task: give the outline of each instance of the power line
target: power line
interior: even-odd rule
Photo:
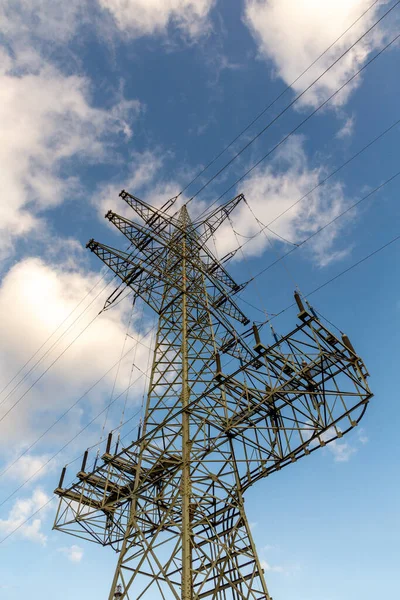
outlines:
[[[204,169],[203,170],[195,179],[192,183],[212,164],[216,161],[218,157],[227,150],[239,137],[249,129],[249,127],[255,123],[272,105],[273,104],[293,85],[297,82],[297,80],[309,70],[325,53],[351,28],[356,23],[376,4],[378,0],[375,1],[358,19],[338,38],[337,39],[333,44],[329,47],[304,71],[303,72],[293,83],[284,90],[281,95],[276,98],[272,104],[271,104],[266,108],[263,111],[256,119],[252,121],[252,123],[237,136],[222,152]],[[46,506],[54,499],[52,498],[50,498],[48,502],[47,502],[41,507],[26,519],[23,523],[19,524],[16,528],[3,539],[0,542],[1,543],[7,539],[16,531],[25,524],[34,516],[40,512]],[[64,353],[72,344],[89,326],[93,321],[91,321],[91,322],[73,341],[61,354],[45,371],[25,393],[18,401],[17,403],[21,400],[24,395],[30,390],[37,381],[39,381],[48,370]],[[40,350],[48,341],[54,334],[62,325],[65,321],[65,319],[63,322],[48,339],[36,352],[22,368],[14,377],[5,387],[2,391],[8,387],[12,382],[25,367],[34,357]],[[99,415],[94,419],[77,434],[78,435],[83,431],[97,418],[103,413],[99,413]],[[387,244],[383,247],[379,249],[370,255],[368,256],[371,256],[379,251],[394,241],[396,240],[393,240]],[[329,283],[331,282],[327,282],[309,294],[307,295],[310,295],[319,289],[320,289]],[[108,406],[109,407],[119,396],[113,400]],[[73,441],[77,436],[75,436],[67,445]],[[329,281],[332,281],[338,277],[341,275],[339,275]],[[66,446],[64,446],[57,454],[61,452]],[[1,420],[9,413],[6,413],[0,420]],[[350,268],[344,271],[343,273],[348,271]],[[365,260],[370,257],[367,257],[362,260]],[[306,89],[301,95],[307,91]],[[359,263],[364,261],[358,261],[360,262],[356,264],[361,264]],[[75,311],[77,307],[72,311],[73,312]],[[195,195],[197,195],[201,192],[197,192],[197,194]],[[132,385],[137,381],[136,379],[136,381],[132,383]],[[391,11],[394,7],[393,5],[392,9],[390,9]],[[242,150],[244,151],[246,148],[246,147]],[[397,236],[399,237],[394,239],[398,239],[400,236]],[[95,318],[97,318],[98,315],[97,314]],[[355,268],[353,267],[357,265],[355,265],[351,268]],[[70,315],[66,318],[68,319]],[[189,187],[190,183],[187,187]],[[194,197],[190,199],[192,200]],[[212,181],[211,179],[210,183]],[[215,176],[216,177],[218,174]]]
[[[101,311],[93,317],[93,318],[84,328],[56,358],[50,364],[42,373],[29,387],[0,418],[1,423],[7,416],[19,403],[29,392],[44,376],[51,368],[66,352],[74,343],[92,324],[98,317],[102,311]]]
[[[329,285],[347,273],[360,265],[365,262],[369,259],[388,247],[400,239],[400,235],[397,235],[386,243],[381,246],[368,254],[361,259],[354,263],[349,267],[345,269],[322,284],[310,292],[301,295],[305,298],[307,298],[316,293],[325,287]],[[296,303],[292,303],[277,313],[273,315],[270,319],[259,324],[261,328],[270,321],[278,317],[294,306],[296,305]]]
[[[63,320],[41,345],[34,353],[25,363],[12,378],[2,389],[0,392],[0,396],[7,388],[18,376],[25,368],[35,357],[40,351],[50,340],[56,333],[69,319],[72,315],[86,299],[87,297],[91,295],[94,290],[106,276],[107,272],[106,270],[103,275],[85,295],[80,301],[73,309]],[[10,395],[20,384],[33,369],[42,360],[45,355],[43,355],[40,360],[33,367],[19,382],[13,389],[9,394]],[[62,335],[65,335],[66,331],[68,331],[72,324],[69,327]],[[5,399],[6,400],[8,396],[0,403],[1,405]],[[75,319],[74,323],[77,321]]]
[[[365,196],[349,207],[339,215],[337,216],[307,238],[298,246],[294,248],[289,252],[282,256],[267,267],[262,270],[249,280],[249,284],[270,268],[275,264],[284,258],[289,254],[297,249],[306,243],[310,239],[319,233],[331,224],[337,220],[356,206],[368,198],[386,185],[400,175],[400,171],[399,171],[384,182],[375,188]],[[130,352],[132,351],[132,347],[128,352],[123,355],[106,373],[94,384],[90,387],[88,391],[83,395],[52,424],[37,440],[12,463],[3,471],[0,475],[1,476],[6,473],[9,469],[39,441],[70,411],[73,407],[77,405],[80,400],[88,394],[107,374],[109,372]],[[26,481],[5,500],[0,504],[0,506],[16,493],[24,485],[37,474],[36,472],[33,476]],[[109,410],[109,408],[121,395],[120,393],[115,399],[111,401],[103,411],[97,415],[94,420],[104,412]],[[93,420],[82,430],[69,442],[66,444],[68,445],[85,429],[93,422]],[[321,286],[309,294],[304,297],[307,297],[317,291],[328,284],[326,283]],[[395,241],[399,238],[395,238],[393,241],[379,249],[375,252],[371,254],[371,256],[385,247],[394,241]],[[281,314],[287,309],[283,310],[272,317],[273,318]],[[57,452],[55,456],[56,456],[66,447],[65,445],[62,449]],[[94,321],[91,321],[88,325],[79,335],[81,335],[85,329]],[[129,389],[130,384],[127,389],[122,393],[125,393]],[[45,466],[49,463],[45,463],[40,470]],[[331,280],[333,280],[340,276],[340,274]],[[342,273],[346,272],[351,269],[347,269]],[[62,356],[61,354],[56,360]],[[98,314],[94,317],[97,318]],[[138,339],[137,342],[141,343]],[[70,347],[68,346],[65,351]],[[4,418],[7,413],[2,417]],[[361,262],[367,259],[363,259]],[[53,457],[49,460],[51,460],[55,457]],[[45,374],[43,373],[41,377]],[[132,383],[136,383],[137,379],[136,381]],[[20,400],[23,398],[21,396]],[[272,319],[269,319],[267,322]],[[358,262],[355,266],[357,266]],[[148,335],[148,331],[146,335]],[[73,343],[72,341],[70,345]],[[49,368],[52,366],[51,364]],[[28,389],[26,393],[29,391]]]
[[[25,455],[40,441],[74,408],[109,374],[119,363],[121,359],[119,359],[93,384],[67,409],[27,448],[11,463],[0,473],[0,478],[4,475]],[[139,344],[151,350],[151,347],[145,344],[140,339],[135,339],[135,343],[122,357],[122,359],[126,358]],[[145,339],[154,328],[154,324],[143,336]],[[126,390],[127,391],[131,388],[131,382]],[[147,374],[148,368],[146,372]],[[142,373],[142,375],[146,373]]]
[[[348,207],[343,211],[317,230],[311,234],[305,239],[301,242],[295,247],[290,249],[288,252],[284,254],[257,273],[254,277],[254,279],[257,278],[271,268],[276,264],[300,248],[311,239],[317,235],[326,228],[330,225],[335,222],[351,210],[370,197],[389,183],[396,179],[400,174],[400,170],[393,175],[377,186],[367,194],[357,201]],[[247,283],[251,283],[253,279],[252,277]]]
[[[316,83],[328,72],[369,33],[395,8],[400,4],[400,0],[396,0],[398,1],[391,7],[368,29],[344,52],[311,83],[298,95],[260,131],[215,174],[190,198],[186,204],[188,204],[194,199],[231,164],[235,160],[267,130],[307,92]],[[356,77],[384,51],[400,37],[399,34],[361,68],[347,81],[341,86],[326,100],[316,109],[309,114],[300,124],[285,137],[269,152],[221,195],[217,199],[207,210],[235,186],[268,156],[282,144],[289,137],[314,115],[344,88],[349,83]]]
[[[67,442],[42,465],[28,478],[23,482],[10,494],[6,498],[0,502],[0,507],[2,506],[10,499],[21,489],[28,483],[62,452],[82,433],[87,429],[119,399],[126,391],[126,388],[122,392],[113,399],[94,417],[82,428]],[[148,373],[142,372],[140,376],[135,379],[131,384],[131,387],[140,380],[143,375],[147,376]]]
[[[328,285],[329,285],[345,274],[362,264],[400,239],[400,235],[397,235],[386,243],[381,246],[351,265],[310,292],[303,296],[306,298],[316,293]],[[51,502],[55,499],[52,496],[49,500],[33,513],[26,518],[26,519],[10,532],[4,538],[0,540],[0,544],[6,541],[10,537],[31,519],[35,516]],[[267,321],[260,324],[260,327],[266,324],[271,320],[279,316],[294,306],[296,306],[294,302],[280,312],[274,315]]]
[[[359,22],[380,0],[375,0],[344,32],[338,37],[304,70],[270,103],[238,134],[236,136],[233,140],[220,151],[218,155],[213,158],[176,196],[174,201],[180,196],[203,174],[245,133],[282,97],[326,54],[335,44]]]
[[[82,316],[107,287],[112,283],[116,276],[114,276],[71,324],[67,328],[52,345],[30,369],[0,403],[1,406],[8,398],[21,384],[36,367],[41,362],[66,334],[72,327]],[[107,274],[107,269],[102,276],[61,323],[56,328],[50,335],[13,377],[3,388],[0,392],[0,396],[5,390],[24,369],[48,342],[84,301],[94,290],[101,281],[104,280]],[[129,244],[127,251],[128,251],[133,244]],[[134,251],[132,251],[129,256],[132,256]]]
[[[241,247],[242,248],[248,243],[260,235],[264,229],[269,229],[269,227],[307,197],[318,188],[323,185],[332,177],[338,173],[342,169],[349,164],[366,150],[392,130],[398,125],[400,124],[400,119],[399,118],[372,140],[365,145],[333,171],[321,180],[312,188],[292,204],[266,224],[264,225],[262,229],[253,235],[248,237]],[[270,232],[275,233],[271,229]]]
[[[252,235],[248,236],[245,236],[236,231],[233,233],[237,234],[246,239],[246,240],[233,251],[235,254],[240,251],[249,243],[260,235],[266,228],[272,233],[276,233],[268,228],[288,212],[294,207],[309,196],[310,194],[323,185],[350,163],[397,126],[400,124],[400,119],[396,119],[391,125],[381,132],[335,169],[322,179],[302,196],[266,224],[262,224],[261,229]],[[240,293],[237,297],[254,308],[254,306],[246,300],[240,297]],[[283,240],[299,248],[299,243],[294,243],[288,240]],[[289,254],[290,252],[283,255],[279,260],[281,260]],[[278,262],[276,260],[269,268]],[[261,225],[261,221],[257,218],[256,219]]]

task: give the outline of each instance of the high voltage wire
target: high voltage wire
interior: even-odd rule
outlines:
[[[28,376],[43,360],[49,353],[60,341],[79,319],[80,320],[88,309],[95,301],[107,288],[112,283],[116,276],[114,276],[102,289],[77,317],[67,328],[52,345],[30,369],[0,403],[0,407],[22,383]],[[88,328],[94,321],[104,310],[104,307],[57,357],[10,408],[0,419],[0,423],[28,393],[36,384],[40,380],[74,343]],[[53,332],[49,337],[31,357],[6,386],[3,390],[7,388],[8,386],[23,369],[37,354],[40,350],[49,340],[78,307],[92,292],[104,278],[105,274],[100,279],[78,304],[68,316]]]
[[[400,175],[400,171],[399,171],[386,180],[381,184],[375,188],[362,198],[331,220],[315,232],[314,232],[304,240],[297,245],[288,252],[280,257],[272,263],[262,270],[249,280],[248,284],[253,281],[286,257],[287,256],[302,246],[334,222],[336,221],[358,205],[370,197],[375,193],[381,189]],[[330,177],[346,164],[352,160],[357,156],[364,150],[371,145],[386,133],[392,129],[398,122],[398,120],[357,153],[342,165],[334,172],[327,177],[324,181]],[[30,450],[41,438],[73,408],[90,390],[89,390],[57,420],[33,445],[29,447],[27,451],[22,454],[19,458],[20,458]],[[14,465],[19,459],[17,459],[4,471],[0,473],[0,477]],[[107,373],[114,368],[114,365],[99,381],[104,378]],[[131,349],[121,358],[123,358],[133,349]],[[248,240],[241,246],[244,246],[249,240]],[[98,382],[93,385],[91,389],[95,386]],[[248,302],[243,299],[243,301]],[[43,373],[41,377],[45,374]],[[58,360],[59,356],[56,360]],[[299,202],[300,200],[296,201]]]
[[[394,243],[400,240],[400,235],[397,235],[386,243],[379,247],[351,265],[351,266],[343,270],[310,292],[301,295],[305,298],[307,298],[321,290],[352,270],[368,260],[383,250],[390,246]],[[260,324],[260,328],[266,324],[270,321],[278,317],[297,304],[293,303],[275,314],[269,319],[261,323]]]
[[[311,239],[327,228],[330,225],[342,217],[361,203],[369,198],[378,191],[394,180],[400,175],[400,171],[397,171],[396,173],[377,186],[367,194],[357,201],[348,207],[341,213],[322,226],[317,230],[311,234],[296,246],[267,266],[260,271],[252,278],[248,280],[248,284],[271,268],[276,264],[306,244]]]
[[[0,418],[1,423],[28,393],[43,377],[51,368],[65,353],[73,344],[90,326],[98,317],[102,313],[100,312],[93,317],[93,318],[85,327],[71,342],[52,362],[43,372],[29,387]]]
[[[193,200],[249,147],[284,114],[297,102],[328,72],[369,33],[395,8],[400,4],[400,0],[396,0],[398,1],[391,7],[344,52],[311,83],[299,94],[277,115],[246,144],[215,174],[190,198],[186,204],[188,204]],[[397,36],[352,76],[346,83],[341,86],[327,99],[282,140],[266,155],[222,194],[217,199],[207,210],[217,202],[240,181],[246,176],[289,137],[333,98],[349,83],[356,77],[384,51],[400,37]]]
[[[234,160],[273,123],[296,102],[327,72],[339,61],[364,37],[380,22],[400,3],[400,0],[391,7],[367,30],[337,59],[316,79],[302,92],[260,132],[232,159],[223,168],[223,170]],[[255,122],[293,85],[323,56],[370,10],[377,4],[378,0],[372,4],[335,40],[335,41],[308,66],[292,83],[246,127],[214,160],[201,172],[203,172],[241,136]],[[69,315],[57,328],[35,353],[10,381],[0,393],[2,393],[34,357],[69,317]],[[214,204],[252,170],[251,169],[216,200]],[[221,172],[220,170],[216,175],[191,198],[188,203],[192,200]],[[8,395],[3,401],[4,402],[9,396],[22,382],[38,363],[35,363],[34,367],[30,370],[12,391]],[[199,177],[201,173],[186,186],[178,196],[182,193]],[[339,88],[336,93],[331,96],[321,107],[343,88]],[[83,299],[72,312],[71,315],[83,301]],[[39,362],[43,359],[50,350],[49,349]],[[368,66],[372,61],[370,61],[364,66]],[[281,143],[286,140],[288,136],[280,142]],[[85,297],[85,298],[91,293],[92,289]],[[257,163],[253,168],[255,168],[260,163]],[[308,118],[299,125],[301,126]],[[99,283],[98,281],[94,287],[96,287]],[[390,44],[382,50],[382,51],[387,48]],[[380,53],[374,57],[375,59]],[[318,111],[314,111],[313,115]],[[277,148],[275,147],[271,152]],[[358,75],[361,69],[356,75]],[[293,133],[292,131],[289,135]]]
[[[262,270],[249,280],[250,283],[278,262],[306,243],[310,239],[319,233],[342,216],[375,193],[386,185],[400,175],[400,171],[375,188],[365,196],[344,211],[300,243],[300,244],[284,255]],[[4,470],[0,473],[0,477],[3,475],[16,464],[16,462],[26,454],[60,421],[111,371],[126,356],[137,346],[137,344],[131,348],[94,384],[72,405],[32,444],[14,461]],[[347,164],[362,152],[394,127],[399,121],[398,120],[358,152],[321,182],[317,185],[320,185],[346,164]],[[399,238],[395,238],[390,242],[382,247],[343,272],[344,273],[353,268],[365,260],[370,256],[372,256],[398,239]],[[314,293],[332,281],[338,278],[342,274],[339,274],[321,286],[320,286],[305,296],[306,297]],[[1,503],[0,506],[15,494],[24,485],[30,481],[37,473],[37,472],[30,478]],[[120,396],[120,395],[109,403],[105,409],[94,418],[94,421],[109,408]],[[91,321],[86,327],[73,341],[70,345],[86,330],[93,321]],[[294,304],[292,304],[281,312],[271,317],[274,318],[287,310]],[[68,346],[64,351],[49,367],[50,368],[62,355],[70,346]],[[90,425],[93,421],[93,419],[86,427],[77,434],[78,435]],[[66,446],[57,452],[51,460],[61,452]],[[35,383],[47,372],[47,369]],[[136,380],[131,384],[133,385],[144,373]],[[73,441],[77,436],[75,436],[67,445]],[[136,342],[145,345],[137,339]],[[45,467],[48,463],[47,462],[40,470]],[[246,244],[249,240],[247,240],[242,246]],[[144,335],[146,336],[151,330]],[[295,204],[301,200],[300,198]],[[98,316],[97,314],[93,320]],[[124,393],[128,390],[124,390]]]
[[[368,260],[400,239],[400,235],[398,235],[393,238],[367,255],[325,282],[307,294],[303,295],[304,299],[314,294],[355,268]],[[12,536],[17,531],[26,524],[29,520],[35,516],[55,499],[52,497],[10,532],[6,536],[0,540],[0,544],[4,542]],[[261,327],[279,316],[294,306],[296,305],[293,303],[274,315],[269,319],[260,324]]]
[[[249,280],[249,284],[286,256],[303,245],[310,239],[319,233],[363,201],[370,197],[379,190],[400,175],[399,171],[371,191],[365,196],[349,207],[344,211],[308,237],[295,248],[278,259],[273,263],[261,271]],[[120,394],[109,402],[105,408],[56,453],[29,478],[24,482],[5,499],[0,504],[1,506],[23,487],[57,456],[100,416],[109,409],[111,405],[144,375],[143,371],[141,375]],[[133,347],[126,353],[120,357],[119,361],[112,367],[82,396],[66,411],[23,453],[0,474],[2,476],[39,441],[84,397],[128,354],[132,351]],[[306,298],[315,293],[324,287],[382,250],[398,240],[400,236],[396,236],[391,241],[377,249],[353,265],[340,273],[304,296]],[[293,304],[287,307],[264,322],[264,324],[280,315],[293,306]],[[393,126],[385,131],[390,130]],[[137,343],[140,343],[137,339]]]
[[[357,77],[385,51],[395,43],[400,37],[400,32],[354,74],[321,104],[315,109],[293,129],[287,134],[271,149],[264,155],[218,197],[200,216],[203,216],[208,211],[232,189],[255,169],[267,158],[285,142],[286,142],[288,138],[301,128],[309,119],[322,109],[326,104],[349,84],[353,80]],[[400,0],[396,3],[399,4]]]
[[[107,271],[105,270],[103,275],[85,295],[78,303],[73,309],[63,320],[35,352],[25,363],[12,378],[0,391],[0,396],[7,388],[18,376],[40,351],[50,340],[55,334],[68,320],[72,315],[79,307],[101,282],[106,277]]]
[[[200,189],[188,202],[188,203],[192,200],[210,183],[228,166],[252,143],[274,122],[287,110],[311,87],[328,71],[349,51],[368,33],[392,10],[400,3],[400,0],[397,2],[368,30],[343,54],[342,54],[340,58],[335,61],[332,65],[309,86],[289,105],[278,116],[252,140],[230,161],[223,167],[223,169],[218,172],[214,177],[209,180],[210,181]],[[248,130],[251,125],[255,123],[272,105],[273,104],[292,86],[288,86],[281,95],[276,98],[273,103],[263,110],[263,111],[256,119],[252,121],[253,122],[237,136],[219,155],[204,168],[202,172],[198,174],[194,180],[189,184],[182,191],[179,195],[185,191],[189,185],[190,185],[207,169],[234,143],[243,133]],[[348,81],[340,88],[326,101],[315,111],[304,120],[294,131],[295,131],[314,114],[323,106],[342,89],[346,85],[374,60],[386,49],[393,43],[397,40],[400,35],[400,34],[386,46],[376,55],[361,69]],[[306,297],[314,293],[332,281],[333,281],[356,266],[362,262],[363,262],[378,252],[382,250],[392,243],[397,240],[400,236],[398,236],[385,245],[375,251],[351,267],[347,269],[340,274],[330,280],[315,290],[309,293]],[[64,353],[72,344],[90,325],[97,317],[98,315],[95,316],[95,317],[85,328],[61,354],[60,356],[56,358],[56,359],[32,385],[15,404],[11,408],[0,420],[0,421],[4,419],[5,417],[12,409],[29,391],[37,381],[39,381],[43,376]],[[353,26],[377,3],[378,0],[377,0],[344,32],[335,42],[312,63],[291,85],[294,85],[300,77],[306,73],[327,51],[348,31]],[[397,174],[380,186],[374,190],[368,195],[362,199],[343,213],[334,219],[329,223],[322,228],[317,232],[316,232],[311,236],[309,237],[312,237],[318,233],[327,226],[341,216],[347,212],[357,204],[368,197],[373,193],[382,187],[387,183],[393,179],[398,176],[399,172]],[[51,498],[47,503],[32,515],[23,523],[19,525],[16,529],[3,539],[0,543],[4,541],[18,529],[37,513],[48,504],[53,499]],[[250,172],[259,165],[261,161],[259,161],[254,167],[243,176],[232,186],[221,196],[212,204],[214,204],[233,187],[240,181]],[[356,157],[361,151],[356,155],[354,156],[345,163],[338,169],[333,173],[327,177],[324,181],[317,185],[322,185],[326,180],[334,174],[341,168],[347,164]],[[96,417],[75,436],[67,445],[70,443],[95,420],[99,416],[103,413],[105,409]],[[2,391],[7,388],[10,384],[18,375],[25,367],[30,361],[27,362],[22,368],[6,386]],[[34,357],[47,342],[49,340],[45,340],[47,341],[37,350],[35,354],[30,360]],[[117,400],[119,396],[118,397],[111,401],[108,407],[112,404]],[[59,454],[66,446],[64,446],[53,458]],[[311,238],[307,238],[307,240],[305,240],[300,244],[302,245]],[[20,486],[12,495],[18,491],[23,486]],[[279,143],[279,145],[289,137],[288,135],[287,137]],[[251,281],[257,277],[261,274],[261,272],[255,276]],[[364,148],[364,149],[373,143],[372,141],[371,143]],[[269,154],[262,159],[263,161]],[[382,136],[378,136],[374,141],[380,137]],[[32,476],[30,479],[25,482],[26,483],[32,478]],[[133,385],[137,380],[131,384]],[[62,324],[58,327],[58,328],[62,326]],[[2,503],[3,504],[8,498]],[[294,132],[292,132],[289,135],[290,135]],[[76,310],[77,306],[76,308],[73,310]],[[45,464],[42,468],[44,468]],[[383,135],[385,134],[380,134]],[[286,310],[288,309],[283,309]],[[64,320],[63,323],[65,322]],[[9,498],[11,497],[10,495]]]
[[[51,351],[61,340],[67,333],[83,316],[88,309],[107,288],[112,283],[113,279],[111,279],[85,308],[58,338],[34,364],[24,375],[19,381],[8,393],[3,399],[0,403],[0,406],[6,402],[6,401],[18,388]],[[51,335],[45,343],[48,341],[61,326],[61,324]],[[34,357],[40,349],[36,351]],[[28,364],[32,359],[32,358],[28,360]],[[43,343],[41,347],[43,347]],[[73,312],[75,311],[76,307]]]
[[[359,156],[376,142],[400,124],[400,119],[399,118],[372,140],[365,145],[348,159],[321,180],[312,188],[292,204],[263,226],[261,230],[257,232],[253,235],[248,237],[241,247],[242,247],[260,235],[264,229],[267,229],[280,218],[283,216],[318,188],[323,185],[332,177],[337,174],[340,170],[346,166]],[[275,233],[272,229],[270,233]]]
[[[259,236],[266,229],[303,200],[308,197],[311,193],[324,184],[341,170],[388,133],[400,124],[400,119],[396,119],[391,125],[381,132],[374,138],[366,144],[338,167],[321,180],[312,188],[268,223],[253,235],[248,237],[245,241],[234,250],[235,254],[250,242]],[[282,260],[288,255],[306,243],[310,237],[300,243],[293,244],[295,247],[280,257],[265,269],[258,273],[255,277],[257,277],[270,268]],[[363,198],[354,205],[336,217],[335,220],[342,216],[357,204],[366,199],[397,176],[396,174],[370,192],[367,196]],[[259,310],[252,304],[241,295],[243,294],[238,294],[238,298],[253,308]],[[328,226],[333,220],[327,223],[317,231],[313,233],[313,237]]]
[[[2,506],[10,499],[21,489],[28,483],[39,473],[77,438],[82,433],[86,430],[118,400],[122,396],[126,393],[127,389],[126,387],[123,391],[114,398],[94,417],[82,428],[67,442],[55,453],[28,478],[23,482],[10,494],[6,498],[0,502],[0,507]],[[147,372],[141,372],[141,375],[136,378],[130,385],[132,386],[140,380],[143,376],[147,376]]]
[[[11,463],[4,470],[0,472],[0,478],[4,475],[25,455],[40,441],[74,408],[109,374],[114,368],[136,348],[138,344],[139,344],[151,350],[151,347],[147,345],[138,339],[134,339],[136,343],[119,359],[93,384],[67,409],[27,448]],[[154,328],[154,324],[144,335],[143,338],[146,338]],[[145,373],[141,372],[143,376]],[[128,385],[127,391],[130,387]],[[146,372],[147,374],[148,368]]]
[[[380,0],[375,0],[344,32],[338,37],[304,70],[271,102],[238,134],[236,136],[233,140],[220,151],[218,155],[213,158],[179,193],[176,197],[174,201],[180,196],[203,174],[245,133],[282,97],[328,52],[335,44],[359,22]]]
[[[0,418],[1,423],[7,416],[20,402],[29,392],[44,376],[58,361],[77,340],[93,323],[99,316],[103,311],[103,309],[93,317],[93,318],[63,350],[48,366],[35,380],[28,388],[12,405]],[[96,297],[91,303],[92,304],[103,291],[109,286],[112,281],[112,279]],[[88,307],[87,307],[80,316],[79,319],[84,313]],[[8,398],[10,394],[3,400],[2,404],[7,398]],[[32,369],[26,374],[25,378],[29,373],[30,373]],[[53,345],[50,349],[55,345]]]
[[[106,269],[102,276],[82,299],[78,303],[74,308],[56,328],[34,353],[3,388],[0,392],[0,396],[5,390],[16,378],[33,359],[48,342],[84,301],[94,290],[101,281],[104,280],[108,272]],[[114,275],[109,282],[101,291],[69,326],[45,353],[22,378],[17,384],[0,403],[0,406],[11,395],[51,350],[83,315],[104,290],[112,283],[116,276]],[[133,245],[130,243],[127,250]],[[134,253],[131,251],[130,256]]]

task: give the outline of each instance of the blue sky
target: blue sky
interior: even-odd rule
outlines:
[[[118,192],[123,188],[159,206],[178,192],[337,38],[367,11],[340,40],[261,117],[180,199],[190,199],[198,189],[396,3],[361,0],[129,0],[0,0],[0,126],[1,130],[0,313],[0,390],[1,464],[0,539],[10,536],[0,544],[0,598],[42,598],[44,591],[64,600],[73,597],[106,598],[117,558],[112,551],[51,531],[57,501],[48,503],[63,465],[77,459],[68,469],[69,480],[79,470],[79,457],[88,445],[94,460],[99,439],[126,418],[121,434],[134,437],[146,378],[154,317],[138,305],[126,336],[130,309],[126,301],[95,319],[113,285],[84,246],[90,237],[118,247],[124,244],[102,217],[109,208],[128,215]],[[234,183],[399,33],[400,4],[314,85],[188,206],[197,215],[229,188],[223,200],[243,191],[255,215],[280,235],[258,235],[231,263],[231,272],[240,283],[260,271],[315,232],[312,239],[262,275],[242,295],[241,306],[251,319],[260,320],[290,305],[295,284],[306,295],[399,234],[398,177],[320,232],[316,231],[398,172],[399,126],[394,127],[295,207],[290,206],[399,119],[399,45],[395,42],[238,185]],[[397,242],[309,297],[321,313],[348,334],[369,369],[374,397],[360,427],[347,436],[259,483],[247,492],[246,507],[273,600],[369,600],[396,596],[399,557],[399,465],[397,368],[400,301]],[[253,236],[260,229],[246,205],[231,216],[238,236]],[[216,235],[216,251],[220,257],[238,244],[229,224]],[[295,324],[294,309],[274,320],[274,329],[283,334]],[[119,370],[113,368],[123,351],[128,353]],[[38,353],[10,384],[11,380],[39,348]],[[106,403],[120,395],[106,416]],[[26,525],[24,519],[45,505]],[[128,397],[123,390],[134,381]]]

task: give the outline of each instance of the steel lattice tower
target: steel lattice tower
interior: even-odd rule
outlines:
[[[206,243],[243,197],[239,196],[195,222],[191,222],[185,205],[173,216],[123,191],[121,195],[142,222],[133,221],[110,211],[106,216],[128,239],[134,251],[123,252],[91,240],[87,246],[159,316],[144,422],[137,441],[113,453],[111,433],[100,465],[86,472],[87,452],[75,484],[63,488],[65,468],[55,493],[61,497],[54,528],[113,547],[120,555],[108,599],[255,600],[270,599],[244,508],[243,493],[255,482],[344,434],[360,421],[371,395],[366,380],[368,373],[346,335],[338,339],[318,319],[316,313],[295,294],[299,312],[296,328],[267,347],[261,341],[258,328],[252,325],[235,302],[235,294],[241,290],[223,266],[230,256],[218,262]],[[121,291],[114,292],[106,303],[112,304]]]

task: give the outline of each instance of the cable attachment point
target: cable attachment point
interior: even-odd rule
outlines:
[[[299,319],[303,320],[308,316],[310,316],[308,312],[305,308],[299,292],[296,290],[294,293],[294,297],[297,305],[300,311],[298,317]]]

